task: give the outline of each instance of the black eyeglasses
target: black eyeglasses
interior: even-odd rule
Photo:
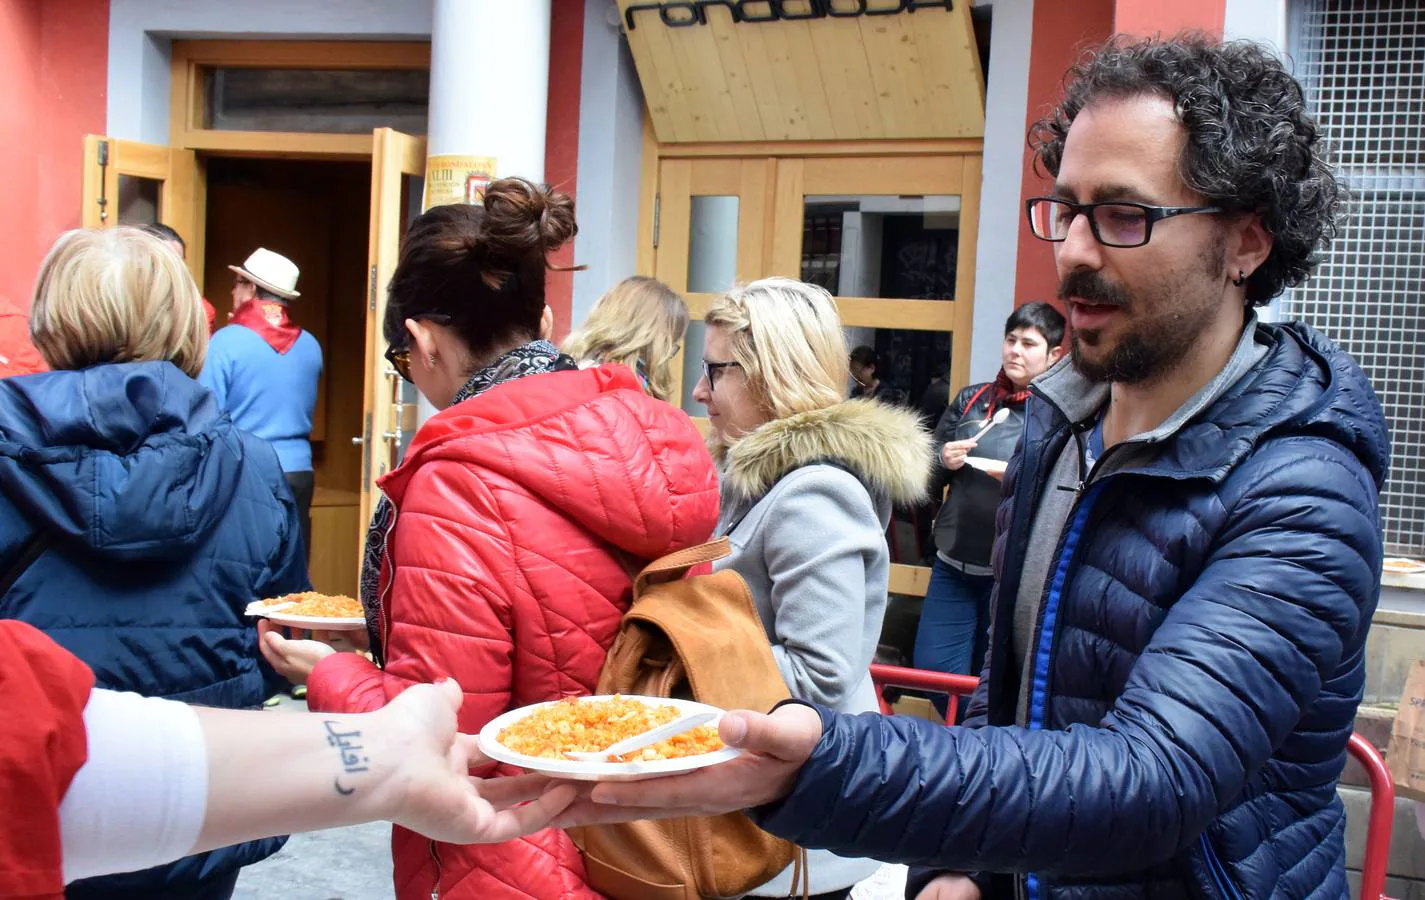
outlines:
[[[708,382],[710,392],[715,389],[716,379],[717,373],[726,368],[731,367],[740,367],[739,363],[735,361],[717,362],[710,362],[704,359],[702,363],[704,377]]]
[[[1061,242],[1065,240],[1074,219],[1080,214],[1087,215],[1094,239],[1102,245],[1119,248],[1130,248],[1147,244],[1151,238],[1154,222],[1182,215],[1219,213],[1223,211],[1220,207],[1161,207],[1126,201],[1082,204],[1051,197],[1035,197],[1026,201],[1026,211],[1033,235],[1044,241]]]
[[[401,378],[408,382],[412,382],[410,367],[410,347],[405,344],[398,346],[391,343],[384,352],[384,358]],[[451,316],[443,314],[431,313],[410,315],[406,318],[421,321],[429,321],[443,325],[448,325],[453,321]]]

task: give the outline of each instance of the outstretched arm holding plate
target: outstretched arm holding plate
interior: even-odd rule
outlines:
[[[544,828],[575,797],[575,789],[532,778],[479,779],[468,777],[469,767],[484,763],[473,738],[455,731],[461,691],[454,681],[413,687],[377,713],[352,715],[309,715],[199,708],[172,701],[95,689],[89,668],[37,630],[18,622],[0,622],[0,705],[10,727],[0,733],[0,792],[17,800],[0,826],[0,896],[56,896],[68,880],[141,869],[194,853],[260,837],[387,819],[441,840],[461,843],[500,842]]]

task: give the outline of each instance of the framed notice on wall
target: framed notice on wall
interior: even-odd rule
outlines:
[[[435,206],[461,203],[481,205],[484,190],[496,176],[496,158],[464,155],[435,155],[428,157],[424,182],[423,212]]]

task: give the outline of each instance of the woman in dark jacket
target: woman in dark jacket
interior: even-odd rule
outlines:
[[[1024,427],[1024,408],[1030,382],[1061,358],[1065,318],[1048,303],[1034,302],[1017,308],[1006,321],[1001,370],[993,382],[972,385],[962,390],[940,419],[934,437],[937,462],[932,475],[931,492],[936,497],[948,486],[949,492],[934,522],[934,538],[937,554],[916,637],[913,665],[918,668],[957,674],[979,674],[985,656],[991,587],[990,555],[1004,463],[1012,456]],[[973,440],[1001,409],[1009,414],[977,440]]]
[[[294,504],[271,446],[236,429],[194,378],[203,364],[208,332],[198,292],[182,261],[155,238],[131,228],[69,232],[59,239],[41,268],[32,313],[32,336],[53,372],[0,380],[0,616],[23,620],[43,630],[94,669],[98,687],[216,707],[258,707],[265,694],[255,627],[243,615],[249,601],[308,588]],[[276,852],[283,840],[272,838],[189,857],[165,867],[73,883],[67,897],[222,898],[231,895],[240,867]]]

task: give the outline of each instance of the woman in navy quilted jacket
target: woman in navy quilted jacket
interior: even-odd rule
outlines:
[[[248,601],[308,588],[295,507],[271,446],[235,428],[196,379],[207,348],[207,327],[198,291],[181,260],[155,238],[131,228],[68,232],[57,241],[41,268],[32,313],[32,336],[53,372],[0,380],[0,614],[38,627],[94,669],[97,687],[209,706],[239,708],[258,707],[266,693],[254,625],[243,616]],[[231,895],[240,867],[276,852],[284,839],[265,839],[201,854],[155,869],[76,882],[66,889],[72,898],[224,898]]]

